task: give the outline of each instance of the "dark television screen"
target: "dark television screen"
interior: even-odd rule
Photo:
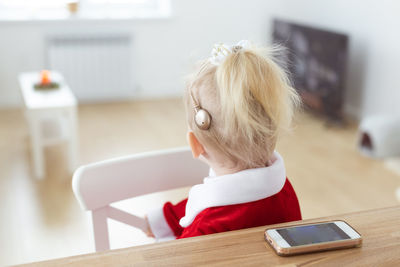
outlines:
[[[335,120],[342,120],[342,110],[345,82],[346,67],[348,50],[348,39],[347,35],[296,24],[280,20],[274,20],[273,27],[273,42],[287,48],[283,54],[281,59],[288,69],[291,74],[292,81],[302,98],[304,104],[313,110],[326,115]]]

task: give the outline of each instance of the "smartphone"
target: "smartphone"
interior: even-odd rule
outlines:
[[[355,247],[359,247],[362,243],[362,236],[348,224],[346,222],[338,220],[338,221],[321,222],[317,223],[299,225],[279,228],[266,229],[264,234],[266,242],[270,244],[278,255],[283,256],[288,256],[298,254],[320,251],[337,249]]]

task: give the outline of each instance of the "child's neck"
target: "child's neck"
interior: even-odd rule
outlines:
[[[218,162],[214,162],[207,159],[203,158],[203,162],[204,160],[214,172],[216,176],[221,176],[236,173],[242,171],[246,169],[245,167],[236,167],[238,166],[229,167],[225,165],[219,164]],[[268,160],[265,165],[259,167],[267,167],[272,165],[273,163],[273,161],[272,160]]]
[[[221,176],[235,173],[243,170],[243,168],[232,167],[228,167],[224,164],[220,164],[219,162],[215,160],[211,160],[209,156],[207,155],[201,155],[199,158],[199,159],[207,164],[214,172],[216,176]]]
[[[209,161],[208,164],[212,169],[215,173],[216,176],[221,176],[236,173],[243,170],[243,168],[229,168],[225,166],[221,166],[218,164],[211,164]]]

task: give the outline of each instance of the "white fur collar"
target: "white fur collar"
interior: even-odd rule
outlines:
[[[180,221],[181,227],[186,227],[190,225],[198,214],[206,208],[230,205],[245,203],[255,201],[266,198],[280,192],[284,185],[286,180],[286,174],[283,159],[277,152],[273,153],[272,165],[264,168],[257,168],[244,170],[233,174],[225,175],[216,177],[211,169],[209,177],[204,178],[203,184],[199,184],[192,187],[189,193],[188,200],[186,207],[185,216]]]

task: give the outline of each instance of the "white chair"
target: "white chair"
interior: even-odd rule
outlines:
[[[107,217],[144,230],[145,230],[145,220],[142,218],[110,206],[111,203],[155,192],[163,191],[181,187],[185,187],[201,183],[203,178],[207,176],[209,170],[208,166],[200,161],[193,158],[189,147],[180,148],[149,152],[113,159],[103,161],[83,166],[77,169],[74,174],[72,184],[74,193],[82,209],[91,211],[93,226],[96,252],[110,249],[107,221]]]

